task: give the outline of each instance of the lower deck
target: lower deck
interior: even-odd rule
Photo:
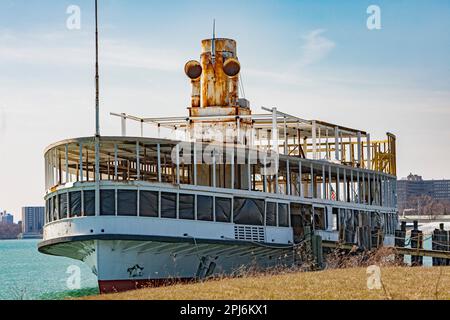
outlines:
[[[293,245],[304,240],[306,230],[311,230],[325,240],[359,245],[368,248],[381,242],[391,244],[389,237],[394,237],[398,224],[398,215],[395,208],[390,208],[326,201],[320,201],[304,198],[249,191],[205,188],[186,185],[177,186],[165,184],[142,182],[127,183],[101,182],[96,193],[96,183],[76,183],[46,195],[46,226],[44,232],[44,241],[72,236],[101,235],[129,235],[177,237],[200,239],[246,241],[269,244]],[[99,213],[97,216],[95,208],[97,201],[99,206]]]

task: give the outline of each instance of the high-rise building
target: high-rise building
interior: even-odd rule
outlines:
[[[398,181],[397,183],[398,203],[399,208],[405,208],[409,199],[420,196],[428,196],[436,200],[450,200],[450,180],[424,180],[421,176],[410,174],[408,177]]]
[[[14,216],[10,214],[5,211],[0,213],[0,223],[11,225],[14,224]]]
[[[45,208],[43,207],[22,207],[22,230],[24,235],[29,234],[41,234],[43,229],[44,224]]]

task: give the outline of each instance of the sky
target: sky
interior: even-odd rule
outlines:
[[[450,178],[450,2],[446,0],[359,0],[327,1],[275,0],[182,1],[99,0],[100,24],[101,135],[120,135],[120,120],[110,117],[109,112],[119,112],[148,117],[186,115],[190,99],[190,84],[183,72],[184,64],[189,60],[199,58],[201,40],[212,36],[212,20],[216,19],[217,36],[233,38],[237,41],[246,98],[251,101],[253,111],[259,113],[261,106],[276,107],[285,112],[309,119],[318,119],[371,132],[373,139],[384,138],[386,132],[395,133],[398,139],[398,176],[403,177],[412,172],[429,179]],[[44,167],[43,152],[46,146],[67,138],[94,135],[94,0],[0,0],[0,208],[14,214],[20,220],[20,207],[28,205],[44,205]],[[369,5],[377,5],[381,11],[381,29],[369,30],[367,25]],[[79,6],[81,15],[80,29],[67,29],[68,9],[71,5]],[[138,126],[129,128],[129,135],[139,135]],[[152,128],[146,128],[146,134],[152,134]]]

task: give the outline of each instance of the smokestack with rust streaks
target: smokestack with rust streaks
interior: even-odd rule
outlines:
[[[186,64],[185,69],[187,76],[191,79],[193,88],[192,99],[192,108],[225,107],[237,107],[239,95],[239,75],[241,67],[236,54],[236,42],[231,39],[208,39],[202,41],[202,52],[200,62],[195,61],[191,61]]]

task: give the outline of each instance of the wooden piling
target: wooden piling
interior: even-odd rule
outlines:
[[[414,221],[414,228],[411,232],[411,241],[410,239],[411,244],[411,248],[419,250],[423,249],[423,232],[418,229],[418,221]],[[423,257],[418,255],[411,255],[411,265],[414,266],[423,266]]]
[[[400,230],[396,230],[395,235],[395,247],[398,248],[403,248],[405,247],[406,229],[406,222],[402,222],[401,224],[401,228]],[[397,254],[396,257],[396,261],[399,263],[403,263],[404,261],[404,255],[400,254]]]
[[[321,269],[323,268],[323,254],[322,237],[317,235],[313,235],[312,238],[312,251],[315,259],[315,263],[318,268]]]
[[[432,236],[432,250],[441,251],[445,251],[446,249],[446,233],[444,229],[444,224],[440,224],[440,228],[439,229],[435,229]],[[433,257],[433,266],[441,266],[446,264],[446,259],[439,258],[437,257]]]

